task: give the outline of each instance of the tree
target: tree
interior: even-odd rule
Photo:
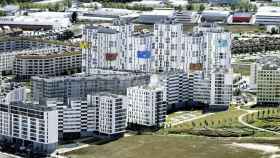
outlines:
[[[1,2],[1,6],[4,6],[8,4],[6,0],[2,0]]]
[[[277,31],[275,27],[272,27],[271,30],[271,34],[277,34]]]
[[[78,19],[78,17],[77,19],[78,15],[77,12],[73,12],[71,16],[70,20],[72,23],[76,23]]]
[[[174,8],[179,11],[180,13],[183,9],[181,5],[178,6]]]
[[[230,7],[232,11],[235,11],[236,9],[236,5],[235,4],[231,4],[231,6]]]
[[[54,11],[59,11],[60,8],[60,4],[58,3],[56,3],[54,7]]]
[[[97,10],[98,8],[97,4],[94,4],[94,9]]]
[[[204,9],[205,11],[205,6],[202,4],[200,4],[199,9],[199,10],[201,13]]]
[[[204,121],[204,122],[204,123],[207,128],[208,124],[207,120]]]
[[[0,11],[0,16],[5,16],[5,12],[4,11]]]
[[[187,6],[186,4],[186,10],[193,10],[193,5],[192,4],[188,4]]]
[[[60,37],[57,39],[62,40],[67,40],[73,37],[74,35],[75,34],[71,31],[69,30],[65,30],[67,31],[64,31]]]
[[[192,123],[192,126],[193,128],[197,126],[196,125],[193,121]]]
[[[72,7],[72,1],[70,0],[64,0],[63,4],[64,2],[64,6],[68,6],[66,7],[70,8]]]

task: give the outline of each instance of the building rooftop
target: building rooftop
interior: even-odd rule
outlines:
[[[93,95],[96,96],[104,96],[108,97],[117,98],[123,97],[123,96],[111,93],[107,92],[100,92]]]
[[[43,80],[49,82],[58,81],[71,80],[75,80],[79,81],[82,79],[97,79],[97,78],[101,80],[104,79],[113,79],[115,78],[123,80],[131,79],[137,76],[145,76],[149,75],[149,74],[138,72],[122,71],[115,71],[109,70],[111,71],[102,71],[88,74],[84,73],[72,74],[74,75],[68,76],[59,76],[55,77],[41,76],[36,76],[32,77],[32,79],[39,80]]]
[[[260,67],[261,65],[261,69],[264,70],[280,70],[280,57],[278,56],[267,56],[259,59],[258,58],[256,62]]]
[[[238,17],[251,17],[252,15],[252,13],[244,12],[235,12],[233,15],[233,16]]]
[[[175,10],[171,9],[155,9],[151,11],[146,11],[141,14],[140,16],[146,15],[146,16],[150,15],[148,16],[168,16],[170,17],[174,15],[175,14]]]
[[[25,51],[18,54],[16,54],[16,58],[19,59],[45,59],[59,57],[68,56],[77,55],[81,55],[81,52],[72,52],[64,51],[60,51],[57,49],[51,49],[47,48],[49,49],[45,49],[31,50]]]
[[[263,6],[265,7],[260,7],[257,12],[256,15],[257,16],[280,16],[280,7],[270,6]]]
[[[63,27],[67,27],[71,25],[71,23],[69,19],[70,13],[52,12],[38,12],[34,13],[31,13],[27,16],[8,16],[0,17],[0,24],[5,25],[3,24],[10,25],[16,25],[14,24],[21,25],[41,25],[39,26],[45,25],[50,26],[48,25]]]
[[[97,30],[98,34],[99,33],[114,34],[119,32],[115,29],[111,29],[113,28],[106,27],[99,25],[89,25],[84,28],[86,29],[92,29]]]
[[[35,104],[30,103],[16,102],[12,102],[10,103],[12,106],[16,106],[20,108],[24,108],[26,109],[40,111],[44,112],[56,110],[56,107],[52,106],[53,107],[49,107],[45,105]]]

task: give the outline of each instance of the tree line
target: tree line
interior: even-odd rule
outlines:
[[[94,0],[94,2],[107,3],[126,3],[136,1],[134,0]],[[93,2],[93,0],[80,0],[80,2],[88,3]],[[141,0],[137,0],[139,1]]]

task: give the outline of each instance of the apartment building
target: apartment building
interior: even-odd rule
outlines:
[[[188,74],[182,71],[174,71],[172,72],[155,74],[151,76],[151,82],[153,82],[153,80],[158,80],[158,84],[162,86],[165,91],[164,90],[166,97],[167,111],[173,110],[176,109],[181,108],[183,107],[185,102],[189,99],[188,96]]]
[[[95,128],[95,132],[101,135],[109,136],[112,137],[121,135],[125,132],[127,124],[127,111],[126,100],[125,96],[117,95],[110,93],[106,92],[102,92],[95,95],[88,95],[88,105],[93,108],[95,113],[94,112]]]
[[[149,72],[155,72],[180,70],[189,71],[189,64],[193,63],[196,64],[203,64],[203,69],[208,75],[210,77],[211,68],[215,65],[225,65],[230,68],[231,50],[231,34],[224,31],[224,29],[214,24],[202,24],[197,27],[195,27],[193,33],[183,33],[183,24],[167,21],[162,23],[158,23],[154,25],[153,33],[145,33],[133,32],[134,25],[130,24],[113,25],[109,28],[98,26],[92,26],[84,28],[84,40],[90,44],[89,48],[83,48],[84,65],[93,66],[92,61],[96,61],[96,67],[103,68],[108,68],[105,63],[109,63],[103,58],[99,58],[97,63],[97,59],[89,60],[91,56],[97,55],[108,47],[107,41],[98,40],[97,44],[96,39],[102,39],[107,40],[106,37],[110,35],[112,40],[118,38],[120,42],[115,43],[111,48],[118,51],[112,56],[111,68],[122,70],[131,70]],[[102,51],[95,53],[98,49],[102,49]],[[103,51],[102,55],[100,56],[105,56]],[[109,42],[113,44],[115,42]]]
[[[121,46],[120,48],[121,42],[121,33],[118,31],[114,29],[108,28],[110,27],[96,26],[87,26],[83,31],[83,39],[86,43],[86,48],[82,49],[83,57],[83,62],[82,66],[83,71],[87,72],[88,73],[91,68],[106,68],[117,69],[121,64],[120,59],[121,61]]]
[[[268,56],[257,60],[255,67],[255,71],[251,71],[251,72],[255,78],[257,90],[257,104],[264,106],[279,106],[280,98],[280,81],[279,83],[280,71],[279,67],[280,65],[280,58],[277,56]]]
[[[130,87],[127,90],[127,97],[128,101],[127,106],[127,121],[129,125],[134,126],[132,125],[137,125],[147,127],[151,127],[158,128],[162,126],[165,121],[167,108],[166,102],[166,98],[164,90],[162,87],[158,87],[158,83],[146,86],[142,86]]]
[[[164,22],[155,24],[153,33],[128,33],[134,26],[130,24],[122,24],[118,26],[116,24],[110,28],[115,29],[120,33],[122,43],[119,46],[122,53],[118,60],[121,65],[113,67],[120,70],[129,70],[153,73],[154,72],[163,72],[169,74],[173,72],[181,72],[182,76],[187,76],[183,78],[185,79],[177,78],[180,81],[173,81],[176,82],[181,83],[179,89],[183,87],[184,90],[177,90],[174,88],[167,91],[168,95],[167,100],[169,107],[179,102],[190,101],[200,102],[206,104],[210,104],[211,97],[215,95],[210,95],[214,89],[211,88],[213,80],[212,73],[218,69],[222,71],[231,72],[231,33],[225,32],[223,28],[215,24],[204,23],[194,28],[192,33],[184,33],[182,24],[171,21],[166,21]],[[167,81],[173,76],[170,76],[166,78],[165,87],[169,86],[174,87],[172,82]],[[96,44],[95,47],[101,47],[101,44]],[[187,96],[184,98],[181,96]],[[174,92],[176,91],[181,93]]]
[[[38,49],[40,50],[32,51],[26,51],[15,55],[15,59],[13,63],[13,72],[16,76],[17,79],[24,80],[29,79],[33,76],[57,76],[61,75],[66,74],[76,73],[80,71],[82,61],[80,52],[69,52],[63,51],[56,49]]]
[[[210,110],[212,111],[216,111],[227,110],[232,98],[233,80],[231,69],[227,69],[222,67],[216,67],[215,70],[212,71],[211,78],[211,82],[210,101]]]
[[[154,55],[153,70],[158,72],[167,71],[173,71],[177,69],[180,69],[180,62],[182,54],[182,44],[181,44],[183,40],[183,25],[178,23],[170,22],[171,23],[167,22],[165,23],[155,24],[153,33],[154,35]]]
[[[175,21],[179,23],[185,24],[189,24],[197,22],[196,21],[196,19],[197,13],[192,11],[177,11],[175,14]]]
[[[115,94],[126,95],[126,89],[129,87],[148,84],[150,80],[150,75],[143,73],[135,73],[124,71],[103,70],[101,71],[89,74],[78,74],[70,76],[56,77],[32,77],[32,97],[34,101],[39,101],[40,99],[55,98],[64,98],[66,103],[67,98],[76,98],[80,97],[84,101],[87,95],[88,94],[93,94],[99,92],[104,92],[102,91],[110,92]]]
[[[59,139],[70,139],[82,137],[87,136],[107,136],[111,137],[118,136],[122,135],[125,131],[126,125],[126,103],[125,96],[112,94],[107,92],[102,92],[94,94],[89,94],[85,100],[81,100],[80,98],[69,98],[65,103],[63,98],[50,98],[47,100],[45,102],[48,107],[56,107],[58,112],[58,129]]]
[[[9,104],[0,104],[0,137],[1,142],[7,145],[12,145],[18,150],[30,150],[34,153],[39,153],[50,154],[56,149],[58,141],[57,112],[55,108],[47,107],[39,105],[27,104],[20,102],[13,102]]]
[[[31,52],[40,49],[52,49],[65,50],[69,50],[73,51],[73,50],[77,51],[79,49],[69,46],[61,45],[38,41],[26,38],[18,38],[2,37],[4,38],[0,38],[0,72],[3,73],[11,73],[13,69],[13,63],[17,54],[23,53],[27,51]]]
[[[136,32],[131,35],[132,36],[127,36],[125,40],[126,41],[126,45],[122,50],[124,57],[123,57],[121,69],[143,72],[151,72],[152,58],[152,50],[153,36],[151,33],[147,32],[148,33],[142,32]]]
[[[10,104],[12,102],[17,102],[21,101],[22,102],[26,100],[27,98],[27,91],[25,87],[19,86],[10,86],[9,88],[5,87],[2,87],[1,85],[0,103],[6,104]]]

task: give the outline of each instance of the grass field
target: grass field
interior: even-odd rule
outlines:
[[[192,121],[173,126],[170,128],[164,128],[157,132],[157,134],[162,135],[176,134],[183,135],[195,135],[199,136],[218,137],[249,137],[247,136],[254,137],[278,137],[278,135],[271,133],[259,131],[245,126],[238,121],[238,117],[247,112],[240,110],[238,110],[234,108],[232,108],[232,109],[228,111],[215,113],[215,114]],[[252,116],[247,117],[251,120],[252,120]],[[254,113],[254,117],[258,116]]]
[[[262,153],[252,150],[247,150],[242,148],[238,148],[227,145],[233,142],[229,140],[223,140],[203,138],[193,137],[185,137],[165,136],[137,135],[139,136],[134,136],[122,138],[118,140],[107,144],[101,145],[93,145],[87,148],[82,149],[65,154],[73,158],[177,158],[222,158],[226,156],[226,158],[236,158],[238,154],[238,158],[254,158],[263,157]]]
[[[233,66],[233,72],[235,73],[239,73],[243,76],[249,76],[250,74],[250,65],[246,65],[238,66],[237,64]]]
[[[261,26],[251,25],[221,25],[226,29],[224,30],[229,30],[227,31],[235,33],[250,32],[262,32],[266,30]]]
[[[223,126],[232,126],[236,124],[240,124],[238,122],[238,117],[246,112],[239,110],[233,109],[228,111],[222,112],[218,112],[212,115],[206,116],[208,117],[201,118],[191,122],[187,122],[174,127],[179,128],[193,128],[193,124],[197,125],[195,126],[201,126],[199,125],[205,126],[205,119],[208,123],[210,127],[215,128]]]

